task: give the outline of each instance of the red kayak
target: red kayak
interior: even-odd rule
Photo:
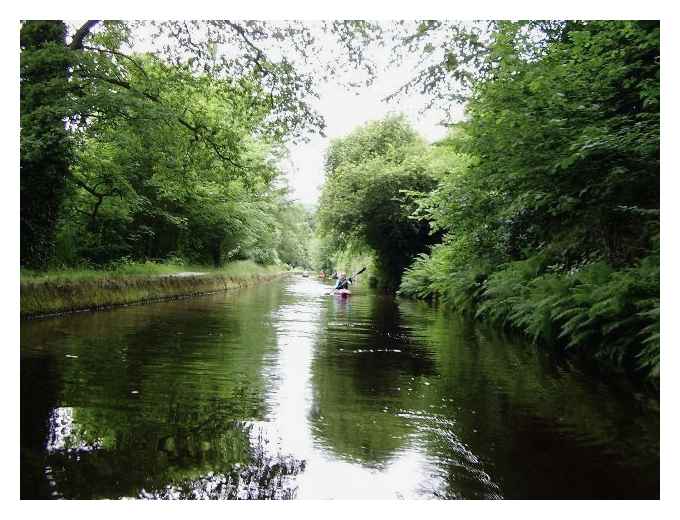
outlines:
[[[335,294],[342,297],[347,297],[351,295],[351,291],[347,289],[338,289],[340,290],[335,290],[334,293]]]

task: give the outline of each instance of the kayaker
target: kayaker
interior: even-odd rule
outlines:
[[[352,284],[352,277],[348,278],[346,277],[346,273],[342,272],[341,272],[339,273],[338,274],[338,280],[334,289],[334,290],[349,289],[349,285]]]

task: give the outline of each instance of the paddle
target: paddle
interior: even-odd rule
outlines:
[[[367,269],[366,265],[365,267],[354,273],[353,273],[351,277],[348,277],[348,280],[353,280],[357,276],[362,273]],[[328,293],[330,295],[335,294],[336,290],[334,288],[332,291]]]
[[[363,267],[362,269],[352,275],[353,276],[349,278],[352,279],[358,275],[362,273],[366,270],[366,267]]]

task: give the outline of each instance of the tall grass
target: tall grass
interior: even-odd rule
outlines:
[[[116,262],[100,268],[85,267],[77,268],[55,268],[45,271],[34,271],[22,268],[20,272],[21,282],[70,281],[104,279],[113,279],[123,277],[136,277],[172,275],[183,272],[214,274],[220,274],[230,277],[239,277],[270,272],[277,272],[288,269],[287,266],[277,265],[264,266],[249,260],[231,262],[219,268],[204,265],[186,264],[179,261],[163,263],[149,261],[145,262]]]
[[[97,309],[120,305],[161,300],[220,291],[249,285],[255,281],[267,279],[288,271],[288,266],[282,265],[263,266],[250,261],[240,261],[227,264],[221,268],[198,266],[149,263],[139,264],[128,263],[111,266],[107,269],[60,269],[44,272],[21,271],[21,285],[20,312],[22,317],[38,316],[80,310]],[[185,272],[188,276],[172,276]]]

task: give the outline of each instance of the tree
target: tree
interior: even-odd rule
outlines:
[[[67,44],[67,26],[62,22],[30,21],[23,23],[21,31],[22,225],[22,265],[43,268],[52,257],[56,224],[64,199],[65,181],[69,179],[92,197],[93,205],[88,211],[94,230],[102,207],[113,197],[120,195],[120,188],[112,185],[96,186],[86,183],[82,167],[79,176],[72,152],[89,139],[97,140],[96,132],[104,128],[114,128],[122,121],[151,121],[149,127],[157,129],[160,122],[182,127],[209,163],[221,163],[232,177],[248,176],[248,165],[241,161],[247,149],[245,136],[275,145],[286,139],[303,139],[307,133],[323,131],[324,121],[308,102],[316,94],[312,73],[303,72],[298,64],[319,52],[313,31],[301,22],[210,21],[123,22],[90,20],[77,29]],[[349,65],[367,36],[357,39],[353,27],[360,32],[370,25],[363,22],[336,22],[323,28],[337,35],[349,50]],[[200,110],[189,102],[202,92],[225,103],[233,103],[231,114],[237,123],[214,117],[224,112],[211,110],[206,103],[200,103]],[[129,49],[150,30],[152,50],[144,56],[132,54]],[[273,59],[272,49],[281,44],[291,51]]]
[[[21,264],[33,267],[44,265],[53,253],[55,227],[69,165],[70,149],[67,132],[64,126],[63,104],[69,90],[68,79],[69,58],[65,48],[66,26],[60,21],[28,21],[21,28],[20,43],[22,48],[21,63],[21,138],[20,166],[21,208]]]
[[[322,233],[332,236],[336,250],[348,246],[358,249],[367,248],[375,253],[377,265],[384,287],[395,288],[404,269],[415,255],[425,250],[428,244],[436,243],[438,237],[430,235],[428,222],[410,219],[415,207],[405,192],[427,192],[434,187],[427,146],[408,125],[403,117],[389,117],[356,130],[345,138],[332,142],[326,156],[326,181],[322,192],[318,217]]]
[[[461,162],[442,178],[434,192],[419,200],[419,213],[445,232],[444,244],[416,260],[402,282],[402,294],[439,297],[484,319],[523,330],[535,339],[574,348],[588,348],[602,357],[658,374],[659,272],[659,29],[658,22],[554,22],[555,32],[536,24],[497,22],[488,47],[488,62],[476,81],[467,108],[468,120],[460,124],[444,144],[460,154]]]

